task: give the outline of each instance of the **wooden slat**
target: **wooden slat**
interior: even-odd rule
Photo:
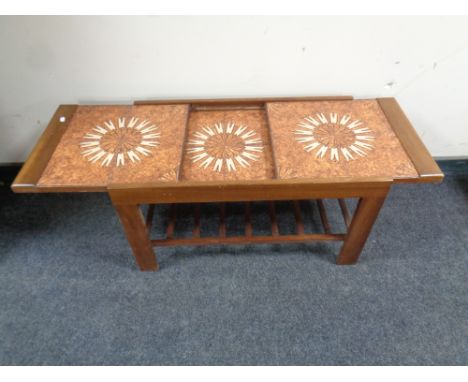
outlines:
[[[304,226],[300,209],[300,205],[299,201],[295,200],[296,201],[292,201],[293,205],[294,212],[296,225],[296,231],[298,235],[303,235],[304,233]]]
[[[225,237],[226,235],[226,226],[225,222],[226,208],[226,204],[224,203],[220,203],[219,208],[219,236],[221,237]]]
[[[434,160],[401,108],[395,98],[378,98],[377,100],[381,108],[406,152],[413,163],[420,177],[420,182],[441,182],[444,176],[438,165]]]
[[[317,203],[321,219],[321,220],[325,233],[330,233],[331,231],[330,225],[328,219],[328,218],[324,204],[322,200],[318,198]]]
[[[274,173],[274,179],[279,179],[279,170],[278,163],[276,157],[276,153],[275,146],[272,135],[271,122],[270,117],[265,104],[265,112],[264,110],[266,120],[267,122],[267,127],[269,144],[271,155],[272,165]]]
[[[209,105],[203,106],[205,105],[193,105],[191,108],[192,111],[220,111],[241,110],[262,110],[264,109],[263,105],[257,105],[253,104],[255,105],[227,105],[223,106]]]
[[[347,202],[343,199],[338,199],[339,204],[344,220],[347,227],[349,227],[351,223],[351,219],[346,203]]]
[[[166,236],[168,239],[172,239],[174,232],[176,216],[176,204],[171,204],[169,214],[169,219],[166,231]]]
[[[278,225],[276,212],[275,207],[275,205],[273,201],[270,201],[269,204],[269,212],[270,216],[271,226],[272,235],[274,236],[278,236],[279,234],[279,229]]]
[[[78,106],[76,105],[63,105],[59,106],[44,132],[42,134],[34,148],[11,186],[14,192],[39,192],[36,186],[54,151],[66,130]],[[101,188],[93,188],[88,191],[105,191]],[[62,117],[66,119],[61,122]]]
[[[186,151],[186,147],[188,139],[189,121],[191,111],[190,107],[189,107],[186,114],[185,127],[184,134],[181,147],[181,151],[179,156],[179,160],[177,168],[177,181],[180,181],[183,177],[182,173],[183,171],[183,165]]]
[[[138,100],[133,103],[136,105],[154,105],[177,104],[192,104],[192,106],[213,105],[233,105],[233,106],[249,104],[257,104],[262,105],[266,102],[279,102],[312,101],[329,101],[352,100],[353,96],[311,96],[307,97],[281,97],[259,98],[244,98],[234,99],[236,98],[228,99],[182,99],[148,100]]]
[[[198,203],[194,205],[194,211],[193,209],[194,215],[194,226],[193,231],[192,233],[193,237],[200,237],[200,230],[201,232],[200,225],[200,203],[199,205]]]
[[[199,245],[222,244],[238,244],[261,243],[271,243],[294,242],[321,241],[340,241],[344,240],[345,234],[307,234],[303,235],[291,235],[269,236],[253,236],[249,237],[245,236],[225,237],[211,237],[191,238],[169,239],[157,239],[151,241],[153,245],[162,247],[169,246],[184,246]]]
[[[251,237],[253,233],[253,230],[251,218],[251,206],[250,202],[246,202],[245,205],[245,234],[247,237]]]
[[[148,209],[146,217],[146,225],[148,232],[151,230],[154,214],[155,205],[154,204],[150,204],[148,207]]]

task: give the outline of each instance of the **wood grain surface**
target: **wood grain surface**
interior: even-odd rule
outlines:
[[[67,130],[69,124],[77,108],[77,105],[60,105],[51,119],[47,127],[42,134],[16,178],[12,186],[13,191],[18,192],[34,192],[38,182],[63,135]]]
[[[421,181],[428,182],[442,182],[444,175],[437,164],[434,160],[401,108],[395,98],[379,98],[377,100],[385,115],[399,139],[406,152],[412,161],[419,174]]]

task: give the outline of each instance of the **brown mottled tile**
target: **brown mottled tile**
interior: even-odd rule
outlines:
[[[376,176],[399,178],[410,178],[417,177],[417,172],[385,117],[376,100],[353,100],[351,101],[289,102],[272,102],[267,104],[272,140],[279,177],[284,179],[295,178],[371,177]],[[323,156],[319,152],[324,146],[328,147]],[[341,123],[343,116],[348,116],[349,120]],[[356,126],[351,124],[357,120],[360,125]],[[306,139],[302,143],[297,139]],[[306,117],[313,117],[307,122]],[[299,124],[305,122],[306,126]],[[352,148],[357,149],[356,153]]]
[[[150,121],[148,127],[155,125],[156,129],[146,134],[161,134],[158,137],[148,138],[149,142],[156,142],[157,146],[143,146],[151,151],[147,156],[143,155],[139,155],[140,159],[133,162],[128,160],[128,165],[124,166],[115,167],[112,173],[111,180],[112,183],[139,183],[163,181],[177,181],[185,133],[188,109],[188,105],[134,105],[131,110],[131,115],[143,121],[144,120]]]
[[[116,120],[120,117],[126,117],[131,110],[131,106],[79,106],[76,111],[69,124],[67,130],[62,137],[38,183],[39,186],[72,186],[105,187],[108,183],[109,177],[115,164],[112,162],[107,166],[101,166],[99,162],[91,163],[88,159],[91,155],[84,157],[82,153],[86,148],[81,148],[80,143],[87,140],[83,137],[88,133],[96,133],[92,130],[98,125],[104,128],[104,122],[111,120]]]
[[[264,110],[229,110],[227,111],[194,111],[190,114],[188,135],[184,155],[182,179],[194,181],[237,180],[270,179],[274,174],[271,155],[271,149],[268,132],[266,116]],[[202,157],[197,160],[197,154]]]
[[[130,106],[79,106],[48,164],[39,182],[39,186],[96,187],[104,187],[111,183],[129,183],[163,181],[176,181],[183,143],[188,109],[188,105],[164,105]]]

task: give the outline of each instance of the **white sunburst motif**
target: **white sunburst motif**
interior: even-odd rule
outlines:
[[[347,161],[366,156],[368,152],[374,148],[372,144],[375,138],[372,133],[371,129],[363,126],[363,122],[357,119],[353,120],[350,115],[344,115],[340,117],[337,113],[331,113],[327,116],[323,113],[319,113],[314,116],[307,116],[300,122],[298,127],[294,132],[297,141],[303,144],[305,151],[310,152],[315,151],[315,158],[325,158],[328,154],[331,161],[339,161],[341,157]]]
[[[141,121],[137,118],[133,117],[126,121],[126,118],[120,118],[116,121],[109,120],[102,124],[104,127],[98,125],[85,135],[80,145],[83,151],[80,153],[92,163],[100,161],[101,166],[109,166],[114,160],[117,166],[123,166],[130,161],[134,163],[141,161],[142,158],[150,156],[153,148],[159,145],[160,132],[158,132],[159,127],[146,120]]]
[[[258,153],[263,151],[263,147],[261,139],[255,136],[258,134],[253,130],[248,130],[247,126],[241,125],[237,127],[234,123],[229,122],[224,127],[223,123],[216,123],[213,127],[205,126],[193,133],[193,139],[189,139],[187,151],[190,155],[193,163],[200,162],[199,166],[205,169],[212,166],[212,170],[219,172],[227,170],[228,172],[237,170],[236,165],[243,167],[249,166],[251,161],[255,161],[259,159]]]

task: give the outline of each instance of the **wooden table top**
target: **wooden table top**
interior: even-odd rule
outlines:
[[[111,185],[151,184],[189,182],[249,182],[253,181],[307,179],[311,180],[391,177],[396,182],[436,182],[442,180],[443,175],[396,102],[393,98],[356,100],[349,97],[317,97],[313,98],[171,101],[141,102],[130,105],[106,106],[66,105],[60,106],[13,184],[13,190],[20,192],[85,191],[105,191]]]

